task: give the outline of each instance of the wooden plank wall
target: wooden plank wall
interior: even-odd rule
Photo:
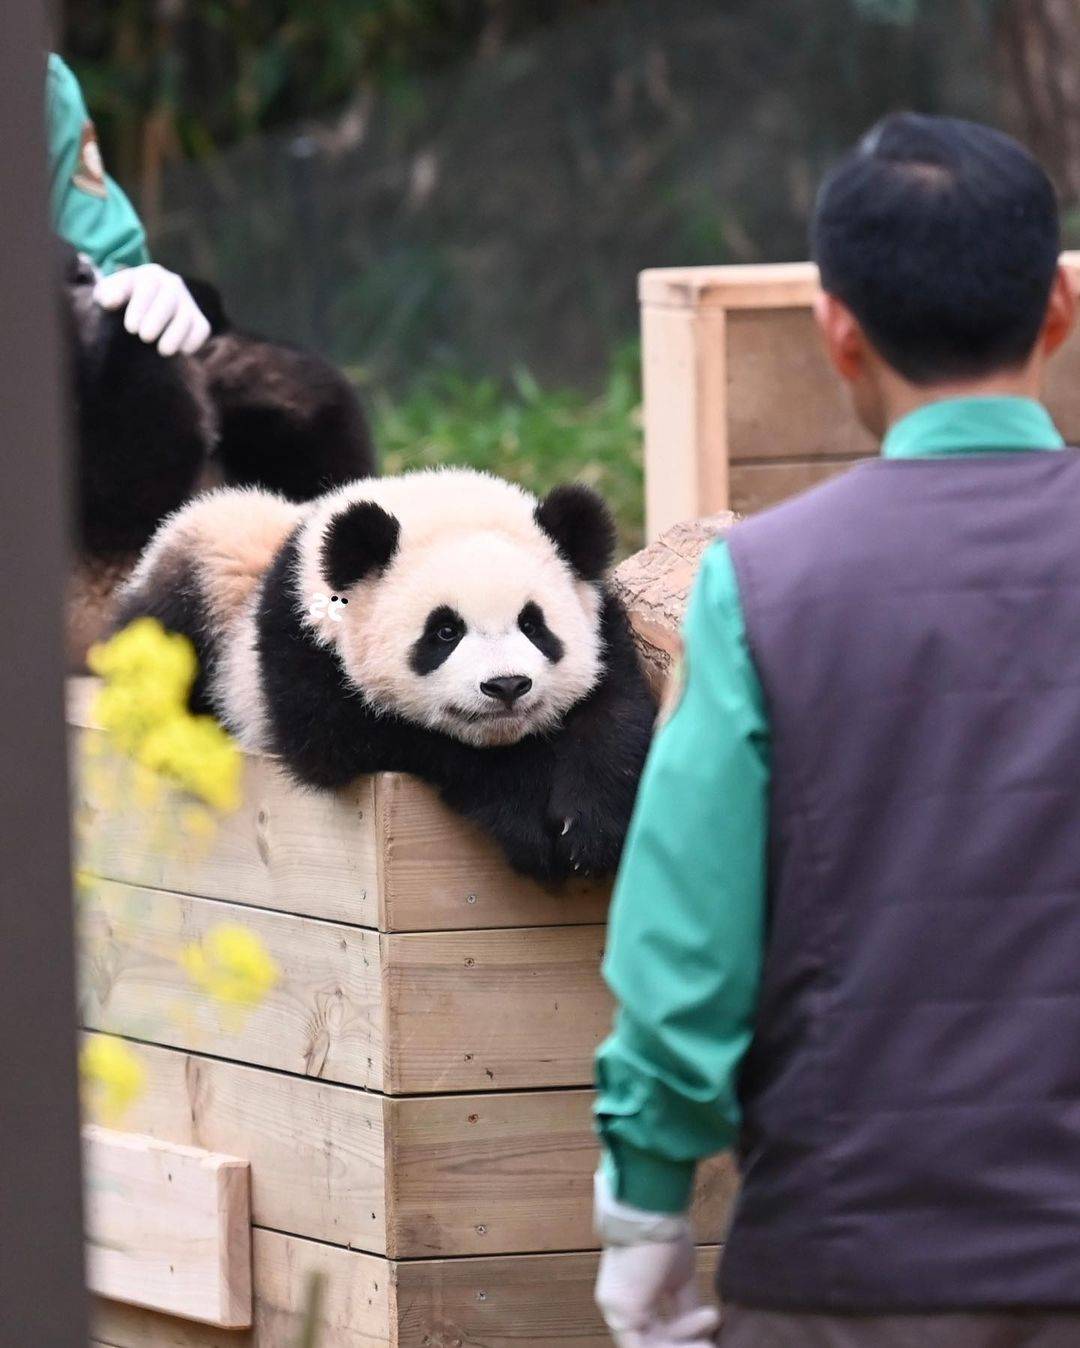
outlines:
[[[92,725],[83,687],[72,695],[73,745],[79,773],[76,805],[91,825],[84,859],[96,873],[80,900],[81,1010],[86,1032],[124,1036],[146,1070],[146,1086],[123,1122],[131,1131],[250,1160],[254,1266],[254,1327],[231,1333],[102,1301],[95,1332],[110,1348],[292,1348],[309,1269],[325,1272],[324,1341],[345,1347],[474,1343],[486,1348],[606,1344],[590,1298],[595,1259],[590,1200],[597,1152],[590,1119],[593,1050],[609,1028],[611,1005],[599,973],[608,892],[595,884],[550,892],[511,873],[490,843],[451,814],[420,783],[393,775],[365,781],[334,799],[290,788],[271,761],[252,757],[245,767],[245,805],[198,854],[162,846],[176,809],[161,801],[140,821]],[[224,1013],[189,983],[177,956],[224,920],[254,931],[277,963],[282,977],[261,1005],[242,1015]],[[735,1185],[731,1166],[723,1159],[702,1169],[694,1209],[706,1264],[723,1233]]]
[[[877,450],[873,439],[858,425],[840,381],[830,369],[816,333],[810,307],[817,290],[817,270],[810,263],[776,265],[658,269],[643,272],[638,280],[642,315],[647,537],[651,540],[678,521],[730,509],[746,515],[822,481]],[[1080,444],[1080,335],[1078,331],[1048,366],[1047,401],[1066,438]],[[1080,287],[1080,253],[1066,253],[1062,259]]]

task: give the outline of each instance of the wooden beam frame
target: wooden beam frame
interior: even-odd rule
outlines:
[[[639,276],[643,353],[646,533],[650,542],[675,523],[732,509],[746,513],[807,487],[877,449],[855,421],[843,390],[828,368],[813,331],[809,312],[818,289],[817,267],[808,262],[763,265],[644,270]],[[1080,336],[1072,337],[1048,374],[1048,402],[1068,438],[1080,439]],[[1080,284],[1080,252],[1061,258]]]

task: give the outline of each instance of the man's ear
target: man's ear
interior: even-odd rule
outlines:
[[[371,501],[358,501],[332,517],[324,532],[321,548],[321,568],[324,578],[334,592],[343,591],[365,578],[380,572],[388,566],[398,548],[401,526],[396,518]]]
[[[842,301],[827,292],[819,291],[815,298],[813,306],[814,317],[821,334],[830,362],[845,382],[852,383],[865,371],[866,339],[856,318]]]
[[[610,565],[614,554],[616,535],[614,521],[605,503],[593,490],[581,484],[567,484],[554,488],[536,507],[534,517],[538,525],[553,541],[559,553],[581,579],[588,581],[600,580]]]
[[[1064,342],[1073,330],[1077,311],[1077,284],[1070,270],[1059,264],[1051,289],[1041,337],[1042,353],[1047,356],[1053,354]]]

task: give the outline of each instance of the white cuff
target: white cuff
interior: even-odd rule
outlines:
[[[665,1243],[677,1241],[690,1234],[690,1223],[686,1213],[674,1214],[655,1213],[620,1202],[613,1195],[607,1177],[599,1168],[594,1177],[594,1228],[597,1236],[605,1246],[628,1246],[649,1243]]]

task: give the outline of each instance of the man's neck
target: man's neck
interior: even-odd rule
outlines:
[[[1039,400],[1041,393],[1041,368],[1036,361],[1020,370],[1009,371],[976,380],[949,382],[927,386],[913,385],[897,378],[890,378],[883,388],[883,398],[886,428],[922,407],[945,400],[965,398],[1015,397]]]

